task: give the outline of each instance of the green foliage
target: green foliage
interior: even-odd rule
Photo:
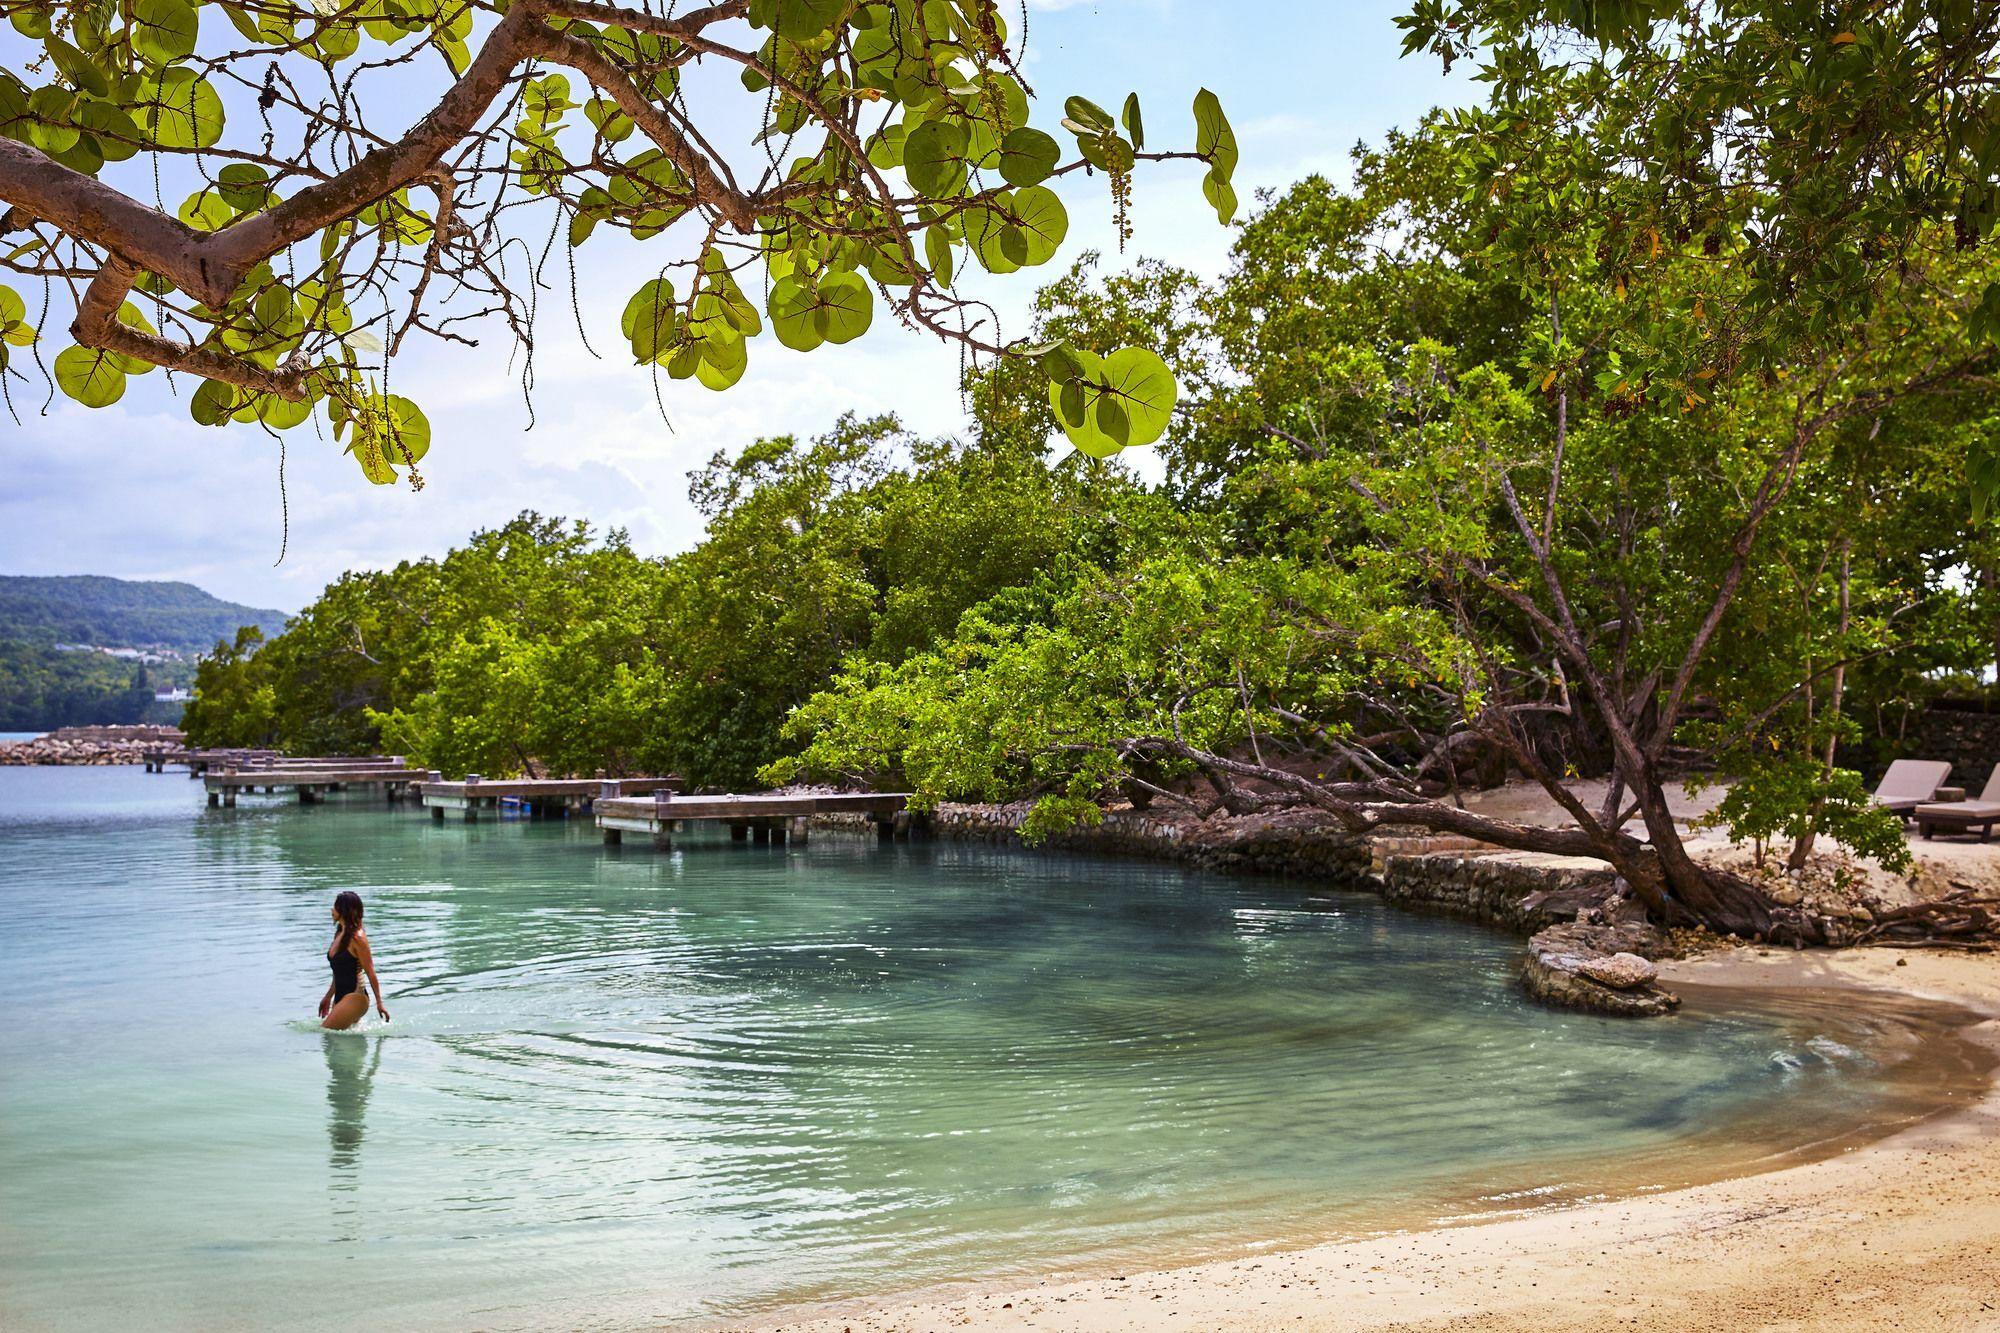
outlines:
[[[93,652],[57,651],[43,644],[14,640],[0,634],[0,731],[44,731],[66,726],[155,722],[168,723],[178,721],[179,705],[155,704],[155,688],[187,682],[186,663],[136,663]]]
[[[693,248],[666,256],[625,308],[620,327],[636,362],[721,391],[742,379],[768,313],[772,338],[793,352],[852,342],[872,329],[879,291],[900,323],[964,342],[976,357],[1020,359],[1024,346],[995,342],[959,282],[969,257],[995,275],[1050,263],[1069,230],[1068,212],[1046,181],[1086,166],[1107,173],[1123,237],[1137,162],[1180,157],[1205,164],[1204,193],[1229,222],[1237,144],[1213,92],[1195,98],[1193,148],[1149,151],[1136,94],[1115,117],[1081,96],[1062,103],[1075,151],[1038,126],[1003,12],[989,0],[763,0],[666,16],[586,0],[552,15],[545,0],[412,0],[278,8],[245,0],[144,0],[12,6],[21,59],[0,64],[0,133],[94,182],[33,201],[39,232],[6,256],[7,266],[66,294],[89,286],[71,344],[48,349],[54,387],[90,408],[120,402],[130,377],[161,363],[207,379],[187,399],[197,423],[292,430],[320,416],[372,484],[411,481],[431,431],[419,404],[386,392],[388,363],[411,333],[460,339],[457,320],[497,318],[524,340],[544,274],[512,276],[504,248],[542,230],[502,214],[535,203],[555,212],[551,236],[580,251],[605,231],[699,237]],[[679,69],[694,56],[737,68],[757,129],[731,143],[725,87],[689,99]],[[1133,414],[1115,386],[1089,429],[1100,454],[1152,441],[1154,408]],[[0,358],[39,339],[18,292],[0,287]],[[154,337],[118,338],[91,313],[137,290],[163,327],[154,331],[128,302],[120,319]],[[1157,361],[1145,364],[1143,403],[1173,405],[1176,389]],[[362,124],[438,101],[402,138]],[[345,91],[336,117],[297,91],[331,78]],[[161,187],[180,201],[156,221],[144,216]],[[349,298],[365,291],[368,315],[358,320]],[[769,293],[762,313],[744,291]]]
[[[1828,767],[1817,757],[1800,751],[1780,752],[1740,770],[1715,809],[1696,823],[1698,828],[1725,828],[1732,840],[1753,842],[1761,864],[1765,846],[1782,838],[1795,844],[1816,835],[1829,837],[1857,854],[1875,859],[1895,873],[1908,870],[1914,862],[1905,837],[1905,820],[1872,803],[1869,792],[1858,771]]]
[[[395,751],[451,773],[680,771],[698,785],[743,787],[786,748],[779,735],[789,711],[823,686],[851,654],[891,663],[929,646],[972,604],[1031,579],[1093,521],[1082,497],[1118,482],[1053,474],[1035,453],[996,452],[910,438],[890,419],[846,419],[817,440],[762,440],[693,474],[692,497],[710,520],[705,542],[673,560],[641,560],[616,533],[599,542],[585,526],[525,515],[442,558],[341,578],[268,644],[219,648],[202,666],[187,726],[200,743],[275,744],[293,752]]]
[[[0,638],[46,646],[59,642],[117,647],[156,647],[186,654],[202,653],[219,639],[233,637],[241,625],[257,625],[273,635],[284,625],[284,613],[226,602],[186,583],[130,581],[100,576],[0,576]]]

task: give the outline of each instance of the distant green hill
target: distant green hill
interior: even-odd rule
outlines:
[[[223,601],[192,585],[178,582],[147,582],[85,575],[50,577],[0,576],[0,640],[42,646],[62,642],[114,647],[164,646],[188,655],[209,651],[218,639],[232,638],[240,625],[255,624],[270,638],[282,630],[286,614]]]

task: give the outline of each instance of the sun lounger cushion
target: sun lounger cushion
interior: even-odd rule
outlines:
[[[1917,805],[1931,801],[1950,773],[1950,766],[1947,762],[1903,759],[1892,762],[1874,793],[1875,803],[1894,809],[1908,811]]]
[[[2000,801],[1975,801],[1919,804],[1915,809],[1916,816],[1921,820],[1936,822],[1974,823],[2000,822]]]

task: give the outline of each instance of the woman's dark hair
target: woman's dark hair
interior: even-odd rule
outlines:
[[[334,901],[334,910],[340,922],[340,930],[333,951],[337,953],[349,948],[362,923],[364,909],[361,897],[351,889],[339,892]]]

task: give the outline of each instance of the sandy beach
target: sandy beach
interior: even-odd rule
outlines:
[[[1990,1088],[1979,1102],[1821,1161],[1681,1190],[1512,1217],[1505,1220],[1090,1281],[1050,1281],[1023,1289],[913,1302],[855,1303],[800,1321],[758,1326],[783,1333],[909,1333],[945,1329],[1130,1330],[1433,1330],[1556,1333],[1624,1328],[1721,1331],[2000,1330],[2000,1100]],[[1952,1003],[1985,1016],[1966,1035],[2000,1052],[2000,957],[1884,949],[1797,954],[1741,948],[1670,966],[1670,981],[1731,986],[1872,989]]]

